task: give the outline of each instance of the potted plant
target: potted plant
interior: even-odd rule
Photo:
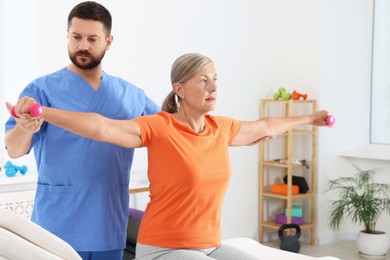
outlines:
[[[328,191],[335,191],[339,198],[333,201],[332,200],[329,220],[330,226],[333,230],[339,230],[341,222],[345,217],[349,217],[353,223],[363,225],[364,229],[359,232],[357,239],[357,247],[360,254],[370,256],[382,256],[387,254],[390,246],[388,237],[386,233],[376,229],[376,224],[379,217],[384,213],[390,214],[390,184],[378,183],[374,182],[374,176],[379,172],[375,169],[364,170],[354,165],[356,172],[354,176],[348,177],[340,177],[329,181]]]

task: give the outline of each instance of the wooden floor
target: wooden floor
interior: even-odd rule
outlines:
[[[333,256],[338,258],[342,260],[352,260],[375,259],[379,259],[390,260],[390,254],[388,254],[384,257],[380,258],[367,258],[359,255],[356,248],[355,241],[353,240],[345,240],[323,245],[313,245],[315,246],[309,244],[301,243],[301,248],[299,253],[311,256],[319,257],[324,256]],[[279,248],[279,241],[264,243],[265,245],[277,248]]]

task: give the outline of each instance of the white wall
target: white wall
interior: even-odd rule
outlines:
[[[318,242],[325,243],[336,239],[353,237],[356,232],[351,224],[337,233],[328,230],[327,221],[330,195],[323,192],[327,179],[343,174],[349,174],[349,161],[338,156],[339,152],[364,144],[367,140],[369,105],[368,101],[369,86],[368,82],[370,14],[371,0],[266,0],[192,1],[171,0],[129,1],[107,1],[100,1],[112,12],[114,42],[103,62],[105,72],[122,77],[145,89],[148,95],[160,103],[170,90],[169,75],[170,67],[175,58],[186,52],[201,52],[211,57],[216,63],[219,75],[219,98],[216,114],[227,115],[244,120],[253,120],[259,117],[259,99],[271,97],[273,92],[280,86],[308,93],[310,98],[319,99],[320,108],[327,108],[336,115],[337,125],[335,129],[321,129],[319,133],[318,223],[317,228]],[[69,11],[78,1],[26,0],[22,1],[0,0],[2,31],[6,30],[11,37],[3,37],[0,46],[0,52],[8,54],[1,61],[0,83],[2,87],[1,101],[8,100],[15,101],[20,90],[35,77],[54,71],[69,64],[66,46],[66,22]],[[258,170],[259,158],[258,147],[231,148],[232,179],[226,198],[222,221],[224,238],[242,236],[257,238],[258,222]],[[137,155],[134,170],[146,170],[145,155],[142,149]],[[372,165],[373,161],[361,161],[366,165]],[[388,170],[390,165],[385,162],[382,166]],[[22,4],[28,8],[16,11]],[[384,176],[384,180],[390,182],[390,176]],[[7,113],[2,111],[2,122]],[[6,159],[5,151],[0,154]]]
[[[321,57],[321,67],[320,104],[334,113],[337,118],[337,127],[331,131],[321,130],[319,156],[319,181],[318,206],[320,210],[318,216],[319,243],[324,243],[338,239],[354,239],[362,227],[354,225],[347,220],[338,233],[328,230],[328,218],[329,200],[335,199],[334,194],[325,193],[327,179],[353,174],[352,163],[364,168],[379,168],[381,172],[376,179],[380,182],[390,183],[390,162],[382,160],[350,159],[338,155],[352,149],[364,147],[365,152],[371,149],[366,147],[369,137],[370,89],[370,58],[372,15],[373,1],[357,0],[325,0],[323,4],[323,35]],[[379,220],[377,228],[390,234],[390,226],[386,224],[390,221],[390,216],[384,215]]]
[[[8,119],[9,114],[5,107],[5,101],[16,102],[20,92],[23,87],[39,74],[39,55],[38,48],[39,44],[38,31],[39,26],[38,19],[38,8],[37,1],[24,1],[16,2],[8,0],[0,0],[0,31],[1,35],[0,48],[0,104],[1,108],[0,117],[2,124]],[[12,160],[17,164],[26,164],[33,171],[37,171],[32,156],[29,155],[22,159]],[[10,159],[6,155],[4,145],[0,145],[0,165],[3,166],[5,161]],[[4,131],[1,131],[0,136],[2,141],[4,138]]]

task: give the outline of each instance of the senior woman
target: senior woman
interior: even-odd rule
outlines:
[[[42,116],[47,122],[75,133],[98,141],[111,143],[130,148],[148,147],[148,176],[150,183],[150,199],[140,226],[136,251],[136,258],[145,260],[152,259],[222,259],[226,260],[247,259],[257,259],[250,255],[230,246],[221,244],[221,227],[220,220],[225,193],[230,179],[231,172],[229,158],[229,146],[245,146],[268,140],[298,126],[308,124],[319,126],[326,126],[327,111],[319,111],[311,114],[291,117],[268,117],[253,121],[241,121],[224,116],[214,116],[209,114],[216,106],[218,89],[216,67],[211,59],[198,53],[189,53],[179,57],[173,64],[171,71],[172,90],[165,100],[161,112],[154,115],[138,117],[131,120],[113,120],[94,113],[73,112],[44,107]],[[35,101],[27,97],[19,101],[17,105],[26,108]],[[8,103],[8,110],[12,106]]]

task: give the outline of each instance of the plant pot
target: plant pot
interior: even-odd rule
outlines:
[[[375,232],[377,233],[365,233],[364,231],[360,231],[358,235],[356,243],[357,243],[357,248],[359,252],[360,255],[370,257],[378,257],[383,256],[384,258],[387,254],[389,250],[390,246],[389,238],[385,232],[377,231]]]

